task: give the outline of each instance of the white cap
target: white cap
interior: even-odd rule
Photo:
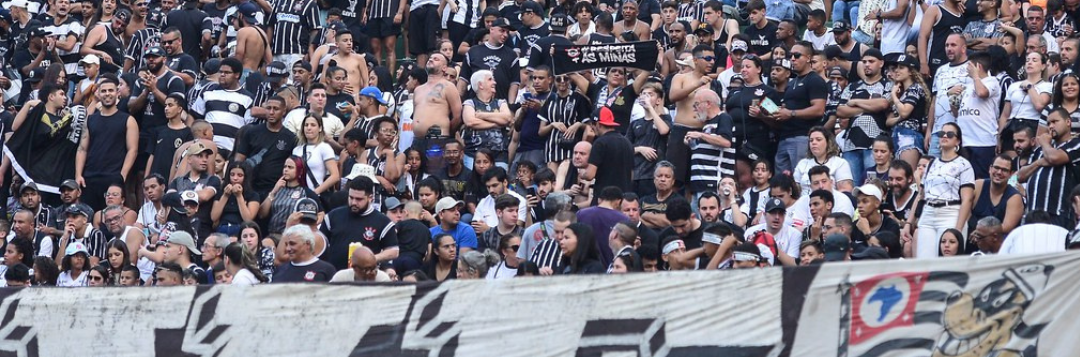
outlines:
[[[10,10],[11,7],[18,7],[26,9],[30,12],[34,13],[38,12],[38,4],[27,0],[13,0],[6,2],[2,3],[3,8]]]
[[[874,197],[878,199],[879,201],[883,200],[883,193],[879,187],[874,184],[868,183],[856,188],[855,193],[856,195],[860,194]]]
[[[464,205],[464,202],[460,200],[456,200],[451,197],[444,197],[437,201],[435,209],[436,210],[436,214],[440,213],[445,210],[452,209]]]
[[[354,164],[352,169],[345,179],[353,180],[358,177],[363,176],[367,177],[377,184],[378,181],[375,174],[375,169],[372,165],[363,164],[357,163],[359,164]]]
[[[79,62],[82,63],[100,65],[100,59],[97,55],[91,54],[89,54],[82,58]]]

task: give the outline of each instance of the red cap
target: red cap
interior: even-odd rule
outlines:
[[[599,113],[599,124],[604,126],[615,127],[621,126],[619,123],[615,122],[613,113],[609,108],[605,106],[600,108]]]

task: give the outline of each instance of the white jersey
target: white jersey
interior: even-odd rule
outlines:
[[[955,122],[956,120],[952,113],[948,90],[954,86],[958,85],[969,87],[973,84],[967,70],[967,61],[955,65],[950,63],[943,65],[937,69],[932,87],[932,91],[935,95],[935,119],[932,131],[936,132],[940,130],[944,124]]]
[[[957,122],[963,133],[964,145],[972,147],[995,147],[998,142],[998,135],[999,101],[1001,89],[997,78],[989,76],[980,80],[990,93],[985,99],[975,94],[974,85],[965,88]]]

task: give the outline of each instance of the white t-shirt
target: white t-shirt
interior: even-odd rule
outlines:
[[[232,278],[231,285],[256,285],[262,283],[247,269],[240,269]]]
[[[1041,119],[1041,113],[1035,110],[1034,105],[1027,91],[1022,90],[1021,85],[1027,85],[1023,82],[1015,82],[1010,85],[1006,94],[1005,100],[1011,104],[1011,111],[1009,115],[1010,120],[1015,118],[1031,120],[1040,120],[1040,125],[1046,125],[1045,121]],[[1035,85],[1035,88],[1038,93],[1052,95],[1053,85],[1050,81],[1042,81]],[[965,131],[965,144],[967,144],[966,135]]]
[[[812,168],[821,165],[813,158],[805,158],[800,160],[792,173],[793,178],[801,185],[803,196],[808,196],[811,191],[811,182],[809,172]],[[829,168],[830,175],[834,183],[846,180],[853,181],[853,177],[850,168],[849,163],[844,159],[838,156],[832,156],[823,165]]]
[[[332,283],[340,283],[355,282],[355,270],[349,268],[341,270],[334,274],[330,281]],[[377,270],[376,275],[375,282],[390,282],[391,280],[388,274],[381,270]]]
[[[844,213],[854,218],[855,210],[851,200],[848,195],[840,191],[832,190],[834,202],[832,212],[835,213]],[[810,197],[810,193],[804,193],[790,210],[795,209],[807,212],[807,217],[812,217],[809,213]]]
[[[489,195],[482,199],[477,205],[473,220],[481,220],[490,227],[496,227],[499,223],[499,218],[496,211],[495,204],[495,198]],[[517,198],[519,200],[518,211],[518,220],[524,222],[526,218],[527,206],[525,198],[512,190],[507,189],[506,193]]]
[[[486,278],[488,280],[496,280],[511,279],[515,277],[517,273],[517,268],[511,268],[507,266],[505,260],[495,266],[489,269]]]
[[[818,51],[823,51],[825,47],[836,44],[834,35],[831,30],[827,29],[823,35],[817,36],[812,30],[806,29],[802,38],[804,41],[808,41],[812,43],[815,50]]]
[[[308,188],[314,190],[324,182],[328,173],[326,161],[331,160],[338,160],[338,157],[331,146],[325,142],[314,145],[302,145],[294,148],[292,154],[303,158],[306,165],[311,174],[304,178],[308,183]],[[311,175],[315,177],[316,182],[310,182]],[[307,147],[307,153],[304,157],[304,148]]]
[[[785,226],[780,229],[779,233],[774,235],[774,239],[778,249],[786,253],[791,257],[796,258],[799,256],[799,247],[801,243],[802,237],[801,231],[789,226]],[[767,223],[762,223],[757,225],[750,227],[745,230],[745,241],[752,241],[754,234],[759,231],[767,230]]]
[[[1035,224],[1028,224],[1020,226],[1013,230],[1002,243],[998,253],[1002,255],[1013,254],[1031,254],[1060,252],[1064,251],[1066,238],[1069,233],[1066,229],[1055,225],[1040,223]]]
[[[924,199],[928,201],[957,201],[961,200],[960,191],[961,186],[966,185],[973,185],[975,180],[974,171],[970,162],[966,159],[959,156],[951,161],[944,161],[939,159],[934,160],[927,169],[923,180],[924,194]]]
[[[963,145],[973,147],[993,147],[997,145],[999,109],[998,105],[1001,87],[996,77],[989,76],[980,80],[990,93],[985,99],[975,94],[974,85],[967,87],[964,92],[957,122],[963,133]]]
[[[283,127],[298,135],[303,135],[302,130],[302,123],[308,112],[308,108],[300,107],[293,110],[287,113],[283,121]],[[328,138],[336,138],[343,134],[345,130],[345,124],[341,119],[334,115],[329,113],[324,113],[323,120],[323,129]]]
[[[908,21],[907,13],[917,6],[914,2],[910,2],[903,17],[892,19],[882,19],[881,42],[881,50],[884,55],[895,54],[901,54],[905,52],[909,32],[911,25]],[[897,0],[887,0],[882,11],[892,11],[898,7]]]
[[[404,152],[409,148],[411,148],[415,137],[413,130],[413,121],[412,117],[414,110],[414,103],[410,95],[410,99],[402,102],[398,107],[399,119],[399,151]]]
[[[62,271],[58,277],[56,284],[56,286],[61,287],[83,287],[88,286],[88,271],[83,271],[77,278],[73,279],[69,271]]]
[[[932,92],[936,94],[934,103],[935,117],[933,132],[940,131],[943,125],[947,123],[955,122],[955,118],[952,114],[948,91],[953,86],[958,85],[969,87],[973,84],[967,70],[967,61],[956,65],[948,63],[938,68],[934,77]]]

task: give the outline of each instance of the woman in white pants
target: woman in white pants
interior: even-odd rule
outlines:
[[[938,239],[946,229],[954,228],[966,234],[966,224],[972,208],[975,176],[971,164],[958,153],[962,147],[962,131],[956,123],[948,123],[936,134],[940,138],[941,157],[932,161],[927,168],[922,181],[922,200],[924,204],[921,216],[909,220],[902,231],[906,241],[910,241],[913,227],[917,227],[917,237],[913,251],[915,258],[938,257]],[[961,241],[960,252],[965,250],[965,240]]]

